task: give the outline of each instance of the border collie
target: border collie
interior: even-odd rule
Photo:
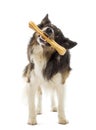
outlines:
[[[64,91],[65,85],[64,87],[65,82],[69,75],[71,70],[70,63],[70,56],[69,49],[70,49],[77,45],[77,43],[73,41],[72,41],[68,38],[65,37],[59,28],[52,24],[48,17],[48,15],[47,14],[38,26],[48,37],[56,41],[56,42],[67,49],[66,53],[62,56],[58,54],[55,49],[50,46],[39,34],[35,32],[32,37],[29,43],[27,50],[28,62],[29,62],[27,66],[25,67],[24,74],[23,74],[26,79],[26,80],[28,87],[28,109],[29,111],[28,124],[33,125],[37,124],[36,117],[37,114],[41,114],[41,107],[42,93],[42,89],[46,88],[47,87],[52,90],[50,91],[51,95],[51,103],[52,111],[57,111],[58,113],[58,122],[61,124],[66,124],[68,123],[65,116],[64,107]],[[56,107],[54,96],[55,91],[58,101],[58,106]],[[36,109],[35,98],[36,94],[38,99],[37,107]]]

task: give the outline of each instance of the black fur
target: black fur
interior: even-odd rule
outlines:
[[[53,53],[48,61],[46,66],[44,70],[43,69],[43,73],[44,77],[46,77],[49,81],[56,73],[61,72],[59,73],[64,73],[65,70],[66,72],[66,68],[69,72],[71,70],[70,63],[70,54],[68,50],[67,50],[66,54],[62,56],[61,56],[56,52]],[[43,26],[48,26],[53,28],[55,33],[55,41],[59,44],[66,48],[66,49],[70,49],[77,45],[77,43],[70,40],[71,39],[65,38],[65,37],[59,28],[58,29],[55,25],[51,24],[50,20],[48,19],[48,15],[42,20],[45,21],[46,24],[44,25],[45,24],[41,24],[44,22],[40,22],[42,23],[38,26],[41,28],[45,27]],[[58,59],[59,56],[59,61]]]
[[[60,72],[61,73],[65,73],[63,72],[67,70],[70,71],[71,70],[70,63],[70,55],[68,51],[67,51],[65,55],[64,56],[60,56],[57,52],[53,53],[48,62],[47,63],[46,67],[43,72],[44,77],[46,77],[49,81],[56,73]],[[59,60],[58,58],[59,56]]]

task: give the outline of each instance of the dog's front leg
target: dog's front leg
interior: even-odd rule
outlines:
[[[37,114],[41,114],[42,112],[42,91],[40,87],[39,86],[37,93],[38,102],[37,103]]]
[[[65,89],[63,85],[59,85],[57,88],[57,92],[58,104],[58,119],[60,124],[67,124],[68,122],[66,119],[65,115],[64,106],[64,101],[65,91],[64,93]]]
[[[57,109],[55,99],[55,88],[52,88],[51,91],[51,109],[53,112],[57,112]]]
[[[36,86],[31,85],[31,83],[29,84],[28,97],[28,105],[29,111],[28,124],[31,125],[36,125],[37,123],[36,118],[36,114],[35,101],[35,96],[37,88]]]

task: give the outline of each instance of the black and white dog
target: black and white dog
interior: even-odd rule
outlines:
[[[29,111],[28,124],[34,125],[37,124],[36,117],[36,115],[41,113],[41,107],[42,91],[45,87],[49,87],[51,89],[50,93],[51,93],[52,100],[51,101],[52,111],[58,111],[58,122],[61,124],[66,124],[67,122],[65,115],[64,108],[64,85],[66,80],[69,75],[71,69],[70,64],[70,58],[69,49],[70,49],[77,45],[77,43],[72,41],[64,36],[60,29],[55,26],[56,25],[51,24],[51,22],[48,17],[48,15],[45,16],[45,17],[38,26],[49,38],[53,39],[59,44],[66,48],[67,51],[66,51],[65,55],[62,56],[57,53],[55,49],[50,46],[39,34],[35,32],[32,37],[29,43],[27,51],[28,58],[29,62],[24,71],[24,77],[26,77],[27,81],[26,80],[28,87],[28,105]],[[56,105],[54,99],[54,94],[56,91],[58,102],[58,106],[56,109]],[[36,93],[37,94],[38,101],[37,108],[36,110],[35,101],[35,97]]]

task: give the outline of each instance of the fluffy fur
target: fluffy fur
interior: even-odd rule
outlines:
[[[45,16],[45,17],[38,26],[42,29],[46,36],[47,36],[52,39],[53,39],[59,44],[66,48],[67,50],[66,54],[64,56],[60,56],[56,51],[56,50],[49,45],[39,34],[35,33],[33,35],[29,43],[27,51],[28,58],[29,62],[24,71],[24,78],[25,76],[27,80],[26,80],[28,87],[29,91],[28,92],[28,105],[29,111],[28,124],[34,125],[37,124],[36,117],[36,115],[41,113],[41,108],[42,90],[43,88],[48,87],[51,89],[51,93],[52,101],[51,100],[52,111],[58,111],[58,122],[61,124],[66,124],[67,122],[65,115],[64,108],[64,84],[66,80],[69,75],[71,69],[70,64],[70,58],[69,49],[70,49],[76,45],[77,43],[72,41],[64,36],[60,29],[56,27],[56,26],[52,24],[48,17],[48,15]],[[56,91],[58,102],[58,106],[56,109],[54,98],[54,92]],[[35,97],[37,91],[38,97],[38,103],[37,108],[36,110],[35,101]]]

